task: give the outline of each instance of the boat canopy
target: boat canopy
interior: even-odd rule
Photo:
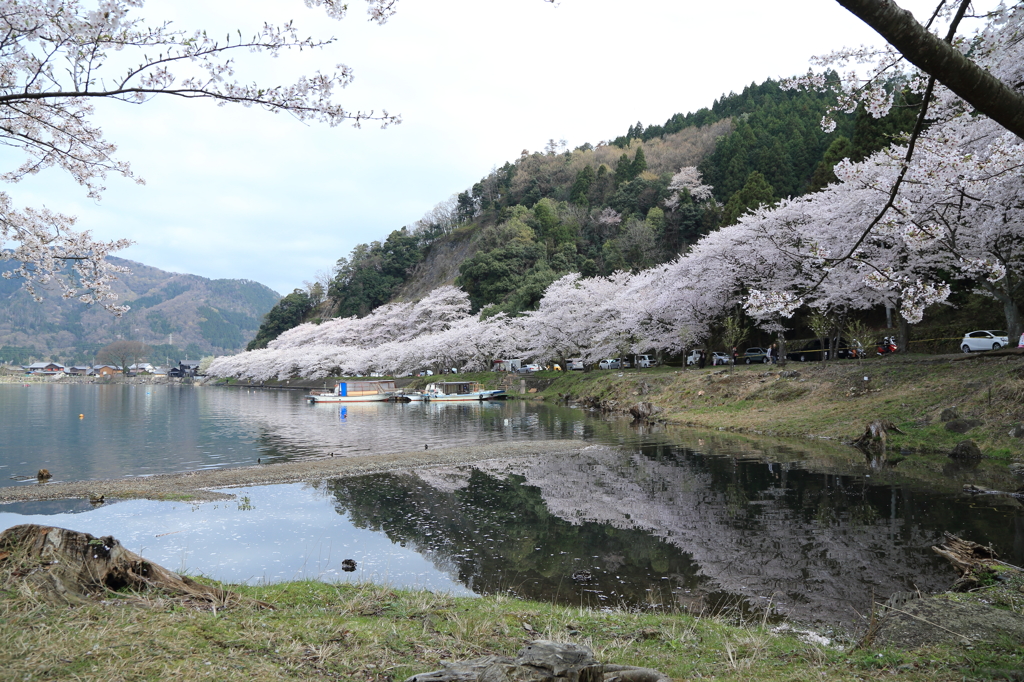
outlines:
[[[469,394],[480,391],[483,387],[477,382],[438,382],[433,385],[444,395]]]
[[[336,392],[337,395],[349,397],[355,397],[380,394],[397,390],[393,380],[376,380],[374,381],[359,381],[339,382]]]

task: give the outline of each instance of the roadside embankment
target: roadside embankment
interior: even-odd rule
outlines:
[[[903,432],[890,435],[889,450],[903,455],[949,453],[960,441],[973,440],[985,457],[1011,464],[1024,462],[1024,397],[1024,355],[1014,352],[1000,355],[892,356],[875,359],[769,365],[718,366],[701,369],[664,368],[562,373],[538,395],[549,400],[566,400],[588,407],[626,414],[639,403],[651,403],[654,419],[677,425],[761,435],[827,439],[848,443],[863,433],[868,421],[889,420]]]

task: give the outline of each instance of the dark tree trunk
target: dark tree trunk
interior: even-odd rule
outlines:
[[[1003,302],[1005,318],[1007,323],[1008,343],[1011,347],[1018,345],[1022,330],[1022,323],[1020,311],[1014,300],[1010,299]]]
[[[916,66],[935,78],[978,110],[1020,137],[1024,138],[1024,97],[994,76],[970,60],[954,47],[931,33],[914,19],[913,15],[890,0],[838,0],[836,1],[874,29]]]
[[[900,314],[897,319],[897,353],[905,353],[909,352],[910,323]]]

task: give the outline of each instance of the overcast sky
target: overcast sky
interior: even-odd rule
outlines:
[[[237,28],[248,34],[264,22],[294,20],[303,35],[339,38],[329,49],[275,59],[240,54],[238,77],[273,84],[343,62],[355,70],[355,82],[338,97],[348,110],[386,109],[404,120],[393,128],[308,125],[260,110],[167,98],[138,106],[112,102],[97,103],[95,120],[147,185],[110,177],[102,201],[95,202],[59,171],[51,170],[6,189],[20,206],[42,205],[79,216],[79,226],[102,238],[131,237],[137,244],[119,255],[164,269],[216,278],[252,278],[284,294],[331,266],[357,244],[385,238],[390,231],[411,224],[440,201],[466,188],[523,150],[541,151],[548,139],[566,140],[571,147],[620,136],[635,121],[661,124],[673,114],[710,106],[717,97],[763,79],[805,73],[810,56],[881,39],[832,0],[733,0],[726,2],[675,0],[563,0],[556,6],[537,0],[400,0],[398,14],[383,27],[367,22],[363,2],[352,0],[350,17],[338,23],[299,0],[149,0],[145,16],[171,20],[180,28],[206,28],[215,36]],[[904,0],[901,5],[916,12],[928,12],[933,3]],[[19,158],[4,152],[0,162],[11,168]]]

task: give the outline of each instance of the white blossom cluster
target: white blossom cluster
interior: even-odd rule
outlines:
[[[0,174],[0,179],[13,183],[53,166],[70,174],[93,199],[100,197],[107,172],[133,178],[129,164],[114,157],[116,148],[91,121],[93,98],[115,99],[134,105],[160,95],[215,99],[219,104],[236,103],[334,125],[375,119],[385,126],[400,120],[386,112],[349,112],[334,101],[335,95],[351,81],[351,70],[341,64],[332,72],[301,76],[292,85],[266,85],[236,80],[233,53],[240,51],[274,56],[285,50],[318,49],[333,42],[301,38],[292,25],[265,25],[250,37],[230,36],[220,43],[205,32],[174,30],[169,23],[150,25],[131,12],[143,6],[143,0],[0,0],[0,143],[24,154],[23,164]],[[2,275],[22,279],[32,294],[37,286],[57,282],[64,296],[102,304],[117,313],[126,309],[116,304],[109,284],[122,270],[104,261],[109,253],[129,246],[128,240],[97,242],[86,232],[72,230],[73,219],[41,209],[17,210],[8,194],[0,193],[0,259],[16,263]],[[368,0],[371,20],[383,22],[392,14],[395,0]],[[310,6],[323,6],[332,17],[341,18],[347,6],[334,0],[306,0]],[[116,74],[102,68],[114,56],[135,65]]]
[[[702,175],[696,167],[683,167],[672,178],[667,188],[671,195],[663,203],[669,210],[673,210],[680,204],[683,191],[687,191],[694,201],[706,201],[713,200],[713,187],[703,183]]]
[[[216,359],[207,371],[214,376],[250,378],[256,380],[281,379],[300,376],[314,379],[336,374],[367,375],[375,372],[401,375],[432,368],[489,369],[491,358],[515,353],[516,349],[512,342],[518,335],[509,333],[510,322],[502,315],[483,322],[471,315],[468,295],[454,287],[446,286],[436,289],[417,303],[392,303],[377,309],[365,317],[339,318],[318,324],[308,323],[289,330],[270,343],[267,348]]]

